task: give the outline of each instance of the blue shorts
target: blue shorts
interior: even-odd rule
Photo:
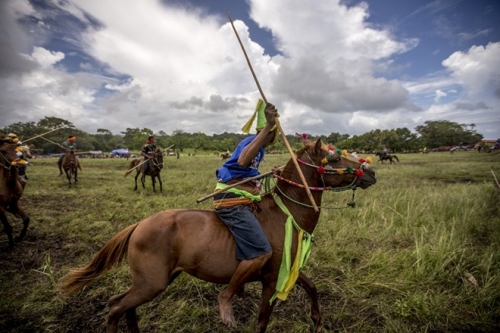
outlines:
[[[261,227],[257,219],[248,206],[244,205],[235,206],[227,208],[217,209],[216,212],[219,217],[228,228],[233,235],[236,245],[236,258],[239,260],[245,260],[254,258],[268,253],[272,251],[270,244]]]

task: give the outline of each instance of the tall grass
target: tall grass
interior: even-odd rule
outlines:
[[[356,191],[356,208],[338,209],[351,199],[351,193],[325,193],[321,218],[315,233],[316,240],[312,255],[304,271],[317,284],[326,332],[497,332],[500,328],[500,190],[494,182],[491,170],[500,176],[500,155],[470,152],[398,155],[401,161],[398,165],[375,163],[378,183],[370,189]],[[32,220],[27,239],[13,251],[7,251],[6,236],[0,236],[1,263],[0,332],[93,332],[105,330],[108,297],[124,291],[131,285],[127,265],[110,272],[97,282],[67,300],[60,299],[53,283],[70,269],[85,264],[110,237],[123,228],[159,211],[174,208],[194,208],[211,209],[210,199],[198,205],[195,200],[212,192],[215,181],[215,171],[221,164],[220,158],[212,155],[184,156],[179,159],[168,156],[162,176],[165,191],[153,193],[149,178],[145,188],[134,192],[134,175],[122,178],[129,162],[119,159],[83,159],[79,184],[69,188],[64,177],[59,177],[55,159],[36,159],[28,170],[30,178],[22,202]],[[142,332],[230,332],[219,323],[216,296],[223,286],[209,284],[182,274],[160,297],[138,309]],[[296,287],[288,299],[276,305],[268,332],[307,332],[310,326],[307,295]],[[235,315],[239,323],[238,332],[252,332],[258,310],[260,287],[257,283],[247,287],[248,298],[235,301]],[[268,155],[260,170],[266,171],[287,161],[287,155]],[[8,216],[16,231],[20,230],[20,221]]]

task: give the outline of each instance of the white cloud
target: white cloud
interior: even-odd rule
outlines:
[[[33,52],[25,60],[37,65],[29,68],[24,64],[17,75],[10,75],[0,80],[1,111],[12,110],[4,120],[8,123],[38,119],[47,115],[67,119],[82,129],[93,133],[97,128],[107,128],[116,134],[128,127],[145,127],[170,133],[177,129],[204,133],[238,132],[251,113],[259,94],[231,26],[224,15],[210,15],[192,7],[170,6],[159,0],[73,0],[66,2],[51,0],[51,11],[33,11],[28,2],[8,0],[12,10],[7,14],[12,47],[19,54]],[[336,0],[314,0],[307,6],[300,0],[251,0],[251,18],[261,27],[271,32],[279,55],[272,56],[252,37],[245,22],[238,20],[234,22],[266,97],[278,106],[285,133],[303,132],[327,135],[332,132],[359,134],[378,128],[415,127],[418,121],[449,115],[464,116],[469,112],[493,112],[499,105],[487,99],[473,100],[480,92],[499,83],[498,43],[475,47],[465,52],[456,52],[442,62],[446,70],[406,82],[384,74],[394,74],[393,58],[416,47],[419,42],[417,38],[398,39],[389,28],[376,28],[367,22],[371,10],[365,2],[349,7]],[[62,33],[66,28],[68,35],[57,35],[72,45],[70,51],[57,51],[49,46],[45,38],[30,51],[12,42],[16,36],[28,36],[17,18],[37,15],[40,32],[34,34]],[[419,99],[431,95],[438,102],[445,95],[458,97],[445,106],[418,105]],[[478,105],[483,101],[488,108],[466,108],[459,113],[453,113],[457,106]],[[15,59],[12,52],[1,62],[8,64],[7,59]],[[460,97],[461,88],[467,93]]]
[[[486,47],[482,46],[473,46],[466,52],[457,51],[443,61],[443,66],[447,67],[452,73],[453,77],[467,88],[470,94],[474,96],[478,95],[483,96],[484,92],[492,93],[495,90],[500,88],[500,42],[495,43],[489,43]]]

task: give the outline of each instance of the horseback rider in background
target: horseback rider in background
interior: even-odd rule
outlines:
[[[142,165],[141,170],[145,173],[150,168],[151,168],[152,159],[154,156],[156,150],[156,146],[155,144],[156,140],[154,136],[149,136],[147,141],[143,146],[141,150],[141,154],[144,158],[145,161],[148,160]]]
[[[65,149],[63,149],[60,157],[57,163],[60,171],[60,177],[63,173],[62,168],[62,163],[64,158],[69,150],[75,150],[77,149],[76,138],[74,135],[70,135],[65,142],[64,142],[60,145]]]

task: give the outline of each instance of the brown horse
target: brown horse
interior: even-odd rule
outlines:
[[[228,284],[238,264],[235,253],[235,243],[232,235],[213,210],[193,210],[173,209],[158,213],[124,229],[106,243],[87,266],[71,271],[58,283],[64,294],[75,293],[127,258],[132,276],[132,286],[128,291],[111,297],[109,301],[109,314],[107,324],[107,333],[116,333],[120,317],[125,313],[129,332],[139,332],[136,314],[137,307],[155,298],[182,272],[212,283]],[[262,282],[262,298],[255,332],[265,332],[276,300],[269,302],[275,292],[284,246],[286,215],[277,204],[278,198],[286,206],[297,224],[304,232],[311,234],[318,223],[319,215],[309,203],[309,197],[304,189],[294,163],[290,159],[277,181],[273,193],[264,194],[255,213],[272,246],[272,257],[252,280]],[[308,143],[297,152],[297,157],[316,203],[320,207],[323,190],[352,189],[356,187],[367,188],[376,182],[374,171],[367,165],[362,166],[356,161],[341,157],[319,141],[315,143]],[[311,315],[316,333],[321,331],[321,316],[318,304],[316,287],[310,279],[301,273],[296,282],[305,288],[311,299]],[[293,229],[291,259],[296,255],[298,230]]]
[[[30,220],[28,216],[22,209],[20,201],[24,188],[23,184],[19,180],[17,167],[13,166],[14,162],[20,159],[19,158],[16,153],[17,144],[13,144],[1,138],[0,139],[0,219],[8,238],[9,246],[12,250],[14,246],[14,241],[19,242],[26,236],[27,230]],[[13,238],[13,230],[7,219],[6,212],[10,212],[17,217],[22,219],[23,223],[23,227],[18,237]]]
[[[78,157],[76,155],[74,150],[68,150],[65,155],[62,162],[62,166],[65,172],[66,176],[68,180],[68,185],[71,186],[71,179],[73,178],[74,180],[75,186],[78,180],[78,168],[81,172],[82,170]]]
[[[228,159],[231,155],[232,154],[225,152],[227,153],[221,153],[220,155],[222,159],[223,160],[224,160]]]
[[[141,178],[141,182],[144,189],[145,189],[145,180],[146,176],[151,176],[153,191],[156,192],[155,186],[157,178],[160,188],[160,192],[162,192],[162,182],[161,178],[160,173],[163,168],[163,154],[161,149],[157,148],[152,158],[146,162],[136,159],[132,160],[130,164],[128,169],[125,174],[125,177],[131,173],[134,168],[136,169],[135,184],[134,190],[137,190],[138,186],[137,184],[137,180],[140,174],[142,174]],[[148,164],[148,168],[144,172],[143,164]]]

